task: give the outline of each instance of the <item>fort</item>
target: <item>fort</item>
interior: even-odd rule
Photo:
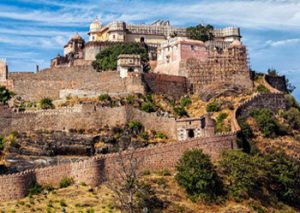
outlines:
[[[246,47],[240,41],[241,37],[239,28],[217,29],[213,31],[214,39],[206,42],[191,40],[186,37],[186,29],[174,27],[167,21],[158,21],[150,25],[132,25],[121,22],[113,22],[103,27],[98,18],[90,25],[89,42],[85,42],[79,34],[75,34],[64,47],[64,56],[58,56],[51,60],[51,67],[37,72],[9,72],[5,59],[0,61],[0,85],[9,89],[22,99],[28,101],[37,101],[45,97],[55,100],[65,99],[71,96],[97,96],[104,94],[119,96],[127,96],[133,94],[162,94],[177,99],[186,95],[199,95],[210,88],[221,90],[228,88],[236,88],[253,93],[254,83],[251,78]],[[24,132],[32,132],[40,130],[69,132],[73,129],[98,129],[106,126],[113,127],[126,125],[130,121],[139,121],[146,129],[161,132],[173,141],[165,144],[155,145],[135,150],[134,156],[140,160],[139,168],[140,172],[145,168],[152,170],[167,168],[174,170],[174,166],[183,153],[187,150],[199,147],[215,161],[224,150],[237,148],[236,141],[240,128],[237,118],[248,115],[253,108],[269,108],[275,111],[286,108],[285,97],[286,87],[284,78],[264,76],[263,80],[264,84],[271,92],[266,94],[256,94],[235,108],[232,115],[230,132],[216,133],[215,128],[216,124],[209,113],[196,117],[175,119],[174,117],[160,116],[155,113],[148,113],[131,106],[102,107],[92,103],[79,104],[72,107],[63,107],[55,109],[15,111],[7,105],[0,105],[0,134],[7,135],[13,131]],[[39,168],[35,168],[11,174],[0,176],[0,202],[25,197],[32,183],[57,185],[65,177],[71,178],[77,183],[83,182],[92,186],[98,185],[115,177],[115,172],[119,165],[117,164],[118,153],[95,155],[89,159],[73,163],[65,163]],[[122,54],[118,58],[118,70],[103,71],[97,72],[91,65],[99,51],[113,44],[124,42],[140,42],[149,45],[149,55],[154,65],[148,73],[144,72],[141,65],[141,59],[139,55]],[[127,150],[120,153],[125,159],[131,152]]]

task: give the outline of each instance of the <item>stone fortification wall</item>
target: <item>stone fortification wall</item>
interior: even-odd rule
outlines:
[[[232,126],[232,130],[237,132],[241,130],[239,125],[238,122],[238,118],[241,117],[248,117],[252,110],[256,108],[266,108],[270,109],[275,112],[276,112],[280,109],[286,109],[286,104],[285,95],[281,93],[268,93],[264,94],[257,94],[248,100],[242,103],[235,109],[233,113]]]
[[[264,75],[264,81],[272,87],[279,92],[284,92],[285,94],[288,90],[287,89],[286,80],[285,76],[278,76]]]
[[[116,171],[119,165],[117,160],[120,159],[120,154],[116,153],[117,154],[112,154],[97,156],[87,160],[74,163],[69,163],[48,167],[30,170],[20,173],[10,175],[0,176],[0,201],[18,199],[26,195],[29,185],[35,182],[39,184],[50,184],[56,186],[65,177],[73,178],[73,180],[77,183],[83,182],[91,186],[95,186],[107,180],[110,180],[116,177]],[[136,150],[134,153],[135,158],[139,161],[139,171],[142,171],[146,169],[155,170],[166,168],[174,171],[174,166],[183,153],[184,152],[189,149],[200,148],[207,154],[211,155],[212,159],[216,160],[221,152],[225,149],[233,149],[236,138],[236,134],[228,134],[226,135],[219,135],[208,138],[201,138],[189,141],[179,142],[160,145]],[[125,151],[121,155],[124,160],[129,157],[130,153]]]
[[[154,113],[146,113],[129,106],[117,107],[113,108],[107,107],[98,107],[93,104],[87,104],[83,105],[80,105],[73,107],[50,110],[27,111],[18,113],[12,112],[5,106],[0,106],[0,134],[8,134],[13,131],[17,131],[21,132],[41,130],[67,131],[71,129],[97,129],[107,125],[112,127],[120,125],[124,125],[131,120],[137,120],[144,124],[146,129],[149,129],[162,132],[171,138],[176,139],[176,135],[174,131],[175,127],[175,118],[169,118],[159,117]]]
[[[132,92],[133,90],[136,92],[143,93],[143,85],[141,82],[141,76],[131,76],[130,78],[123,80],[120,77],[118,72],[97,72],[90,66],[76,66],[72,67],[65,67],[46,69],[37,73],[9,73],[9,78],[12,82],[12,90],[26,100],[37,100],[45,97],[49,97],[53,99],[58,99],[60,90],[71,89],[78,89],[98,92],[99,93],[117,93]]]
[[[209,51],[208,58],[204,61],[199,60],[192,58],[181,62],[180,69],[187,73],[189,84],[192,89],[194,93],[201,93],[206,86],[215,85],[222,85],[226,84],[236,86],[250,90],[254,89],[253,88],[253,83],[250,78],[250,73],[247,60],[247,56],[246,47],[242,46],[237,46],[229,47],[221,52],[215,51]]]
[[[144,81],[148,90],[151,92],[159,94],[164,94],[173,96],[178,97],[182,96],[188,93],[187,82],[187,81],[185,77],[168,75],[163,74],[149,73],[145,73],[143,76]]]

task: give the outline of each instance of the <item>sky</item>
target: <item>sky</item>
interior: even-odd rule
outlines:
[[[37,63],[42,68],[49,67],[51,58],[55,57],[58,53],[63,54],[63,47],[73,34],[77,32],[86,39],[90,23],[97,15],[103,24],[116,20],[120,20],[136,24],[151,23],[158,19],[170,20],[172,25],[179,26],[192,26],[200,23],[205,24],[210,24],[217,28],[229,26],[241,27],[242,38],[243,44],[247,44],[251,68],[257,71],[264,72],[269,68],[274,68],[287,77],[293,85],[298,88],[293,93],[300,102],[300,0],[186,0],[182,1],[176,0],[171,1],[153,0],[57,0],[0,0],[0,58],[6,58],[10,71],[34,71]]]

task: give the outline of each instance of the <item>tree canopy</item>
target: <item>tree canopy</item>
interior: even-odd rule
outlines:
[[[14,93],[8,90],[6,87],[0,86],[0,103],[6,104],[14,95]]]
[[[144,70],[144,71],[148,71],[149,67],[148,63],[149,59],[147,47],[143,44],[133,42],[131,43],[120,43],[114,44],[107,48],[106,48],[98,53],[95,60],[92,65],[99,73],[99,71],[116,70],[117,68],[117,64],[118,56],[122,54],[137,54],[141,56],[142,66],[143,64]]]
[[[215,28],[211,25],[206,25],[198,24],[200,25],[189,27],[187,29],[187,37],[194,40],[200,40],[204,42],[210,40],[212,40],[214,36],[213,33],[213,29]]]

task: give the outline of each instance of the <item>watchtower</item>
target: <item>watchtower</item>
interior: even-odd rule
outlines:
[[[2,81],[6,81],[8,78],[8,67],[6,61],[7,60],[3,58],[1,59],[0,60],[0,82]]]

